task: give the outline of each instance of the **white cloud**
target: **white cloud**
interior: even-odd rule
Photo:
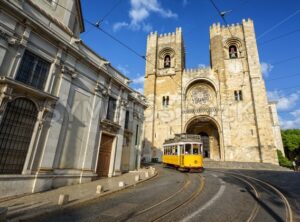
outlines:
[[[288,110],[294,107],[297,103],[297,102],[300,98],[300,91],[298,91],[287,96],[281,91],[280,91],[274,90],[276,91],[271,91],[267,92],[268,98],[270,100],[277,101],[277,109],[280,110]]]
[[[115,32],[121,29],[122,28],[127,27],[130,25],[128,23],[124,22],[118,22],[114,24],[113,27],[113,31]]]
[[[286,129],[293,129],[300,128],[300,109],[296,110],[292,112],[289,113],[293,116],[293,119],[289,120],[285,120],[280,118],[280,122],[281,128]]]
[[[151,24],[147,24],[143,23],[142,27],[143,31],[147,32],[151,32],[153,29],[152,25]]]
[[[123,65],[119,65],[118,64],[117,69],[123,73],[125,75],[129,75],[130,73],[128,66],[129,65],[121,66]]]
[[[170,9],[164,9],[157,0],[132,0],[130,1],[131,7],[129,11],[130,23],[122,22],[115,23],[114,27],[113,25],[113,30],[116,31],[120,30],[120,29],[125,27],[135,31],[140,30],[142,29],[143,31],[148,32],[152,30],[152,28],[151,24],[149,24],[145,23],[145,20],[153,13],[159,14],[161,16],[165,18],[177,18],[177,14],[172,12]]]
[[[205,68],[208,67],[204,64],[198,64],[198,68]]]
[[[144,93],[144,88],[140,87],[141,88],[134,88],[136,91],[142,94]]]
[[[136,84],[144,84],[144,80],[145,80],[144,76],[139,76],[131,81],[133,82],[131,83]]]
[[[268,77],[270,72],[273,70],[274,66],[270,64],[265,62],[261,62],[261,71],[263,75],[263,76]]]

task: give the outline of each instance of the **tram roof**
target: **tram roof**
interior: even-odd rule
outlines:
[[[175,137],[174,138],[166,139],[164,143],[165,144],[163,145],[172,143],[187,142],[191,142],[200,143],[202,142],[201,137],[200,135],[191,134],[187,134],[183,133],[185,134],[175,134]]]

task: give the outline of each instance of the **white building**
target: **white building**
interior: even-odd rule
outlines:
[[[0,197],[41,191],[65,185],[87,182],[102,176],[114,176],[126,171],[139,168],[142,140],[145,103],[144,97],[129,87],[129,79],[111,66],[109,62],[95,53],[81,41],[79,36],[84,30],[80,0],[11,0],[9,1],[0,1],[0,148]]]

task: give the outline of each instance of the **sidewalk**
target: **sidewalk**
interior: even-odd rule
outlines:
[[[147,169],[143,168],[138,171],[126,173],[121,175],[121,176],[109,178],[105,178],[87,183],[68,186],[63,187],[56,189],[44,192],[32,194],[17,198],[9,200],[0,201],[0,208],[8,208],[6,219],[10,221],[18,221],[22,219],[26,219],[46,213],[52,212],[56,210],[74,205],[106,195],[125,189],[138,183],[140,183],[153,177],[157,174],[154,168],[151,167]],[[60,194],[69,195],[69,199],[67,203],[63,205],[58,205],[59,198]],[[97,185],[101,185],[103,190],[100,194],[96,194]],[[125,186],[123,187],[119,187],[119,183],[120,181],[124,182]],[[140,179],[137,183],[135,180],[137,175],[139,175]]]

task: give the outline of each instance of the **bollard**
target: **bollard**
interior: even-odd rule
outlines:
[[[119,187],[124,187],[125,185],[126,184],[122,181],[119,182]]]
[[[136,175],[135,178],[135,182],[138,182],[140,180],[140,176],[138,175]]]
[[[69,199],[69,195],[64,194],[60,194],[58,202],[58,205],[64,205],[68,203]]]
[[[0,222],[5,222],[6,220],[6,219],[8,208],[1,207],[0,210]]]
[[[102,194],[100,193],[104,190],[103,189],[102,185],[97,185],[96,189],[96,193],[98,194]]]
[[[154,175],[156,171],[155,168],[152,168],[152,172],[151,170],[152,175]]]
[[[148,178],[149,177],[149,173],[147,172],[145,172],[145,178]]]

